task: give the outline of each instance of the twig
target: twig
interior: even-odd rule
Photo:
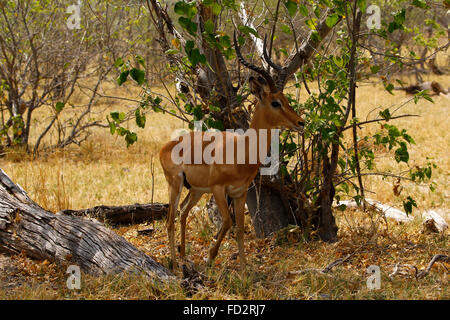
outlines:
[[[383,118],[378,118],[380,119],[374,119],[361,122],[347,126],[341,129],[341,131],[345,131],[346,130],[354,127],[355,125],[359,127],[359,126],[371,123],[383,121],[387,121],[387,120]],[[390,120],[407,117],[420,117],[419,115],[411,114],[404,114],[406,115],[401,115],[389,118],[391,119],[388,120]]]
[[[346,262],[358,251],[359,251],[359,248],[352,253],[348,255],[344,258],[340,258],[334,261],[328,265],[323,269],[320,271],[323,273],[327,273],[329,272],[336,266]]]
[[[403,267],[411,268],[415,270],[415,275],[414,275],[416,278],[417,279],[418,270],[416,266],[409,264],[404,264],[396,263],[396,264],[392,273],[388,275],[391,279],[401,271],[399,270]]]
[[[419,272],[416,276],[417,279],[420,279],[425,277],[430,271],[435,262],[440,261],[449,263],[450,261],[450,257],[446,255],[440,254],[435,254],[429,263],[426,269]]]

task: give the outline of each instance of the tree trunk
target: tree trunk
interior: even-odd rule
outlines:
[[[286,227],[290,224],[296,224],[294,216],[290,213],[290,209],[286,207],[285,198],[284,200],[278,188],[275,188],[264,183],[259,184],[256,178],[254,186],[249,189],[247,196],[247,204],[252,220],[256,235],[259,238],[263,238],[269,236],[275,232]]]
[[[174,277],[166,268],[130,244],[126,240],[96,221],[78,217],[54,214],[45,210],[28,198],[26,192],[19,186],[13,183],[7,175],[0,168],[0,251],[15,253],[25,252],[29,257],[78,265],[84,272],[95,275],[117,273],[125,271],[134,272],[142,272],[157,280],[169,280]]]
[[[327,157],[324,158],[322,172],[324,179],[316,205],[317,210],[314,213],[312,218],[313,229],[317,230],[319,236],[323,241],[332,242],[337,241],[337,232],[338,230],[332,210],[332,205],[335,193],[333,181],[334,174],[336,170],[338,146],[334,145],[332,147],[332,153],[331,160]]]
[[[87,209],[77,210],[63,210],[57,213],[59,214],[82,217],[86,216],[94,218],[102,222],[106,222],[114,224],[128,224],[141,223],[145,221],[149,221],[166,217],[169,205],[160,203],[151,203],[149,204],[138,204],[122,206],[108,206],[102,205]]]

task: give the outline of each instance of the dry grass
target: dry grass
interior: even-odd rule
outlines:
[[[431,180],[437,183],[436,193],[425,187],[403,182],[403,194],[413,194],[418,204],[414,222],[406,224],[387,223],[378,216],[356,211],[336,212],[337,223],[340,229],[338,243],[304,242],[296,229],[284,231],[269,239],[256,239],[249,216],[246,217],[246,249],[249,265],[245,277],[239,277],[237,249],[233,234],[228,235],[221,248],[215,266],[207,269],[203,261],[216,231],[204,213],[188,217],[187,254],[199,270],[210,278],[204,289],[194,294],[193,299],[393,299],[448,299],[447,267],[438,262],[426,278],[416,281],[412,274],[388,277],[396,263],[412,264],[423,270],[435,253],[449,254],[448,235],[421,234],[421,212],[426,209],[441,208],[449,222],[449,178],[450,158],[448,154],[450,140],[447,122],[449,98],[440,96],[434,98],[434,104],[422,100],[417,105],[412,102],[401,109],[405,113],[419,114],[421,118],[406,118],[394,122],[401,128],[406,128],[416,141],[410,152],[413,163],[424,165],[430,157],[438,166]],[[13,180],[21,185],[37,203],[49,210],[84,208],[102,204],[114,205],[149,202],[152,196],[150,163],[152,156],[155,167],[153,201],[168,202],[167,188],[157,156],[158,151],[174,129],[184,126],[180,121],[158,113],[149,115],[146,130],[138,130],[139,142],[127,149],[123,140],[111,135],[106,131],[95,130],[91,138],[79,148],[73,147],[34,159],[18,151],[12,151],[0,160],[0,166]],[[0,276],[0,298],[55,299],[181,299],[190,297],[182,287],[158,288],[150,280],[140,276],[121,275],[98,277],[83,275],[81,291],[69,291],[65,285],[66,278],[64,267],[52,263],[31,261],[25,257],[19,256],[13,258],[14,268]],[[137,236],[136,229],[143,226],[120,227],[115,231],[165,265],[169,255],[164,221],[158,221],[153,236]],[[357,91],[357,104],[361,119],[377,107],[385,107],[400,103],[410,98],[400,91],[393,96],[383,90],[381,86],[361,84]],[[400,208],[402,198],[392,195],[393,180],[371,177],[364,180],[370,197]],[[373,264],[380,266],[382,274],[381,290],[369,291],[366,286],[366,268]],[[336,267],[327,276],[315,272],[297,273],[291,272],[311,268],[319,269],[357,250],[349,261]],[[397,172],[399,168],[392,158],[380,153],[377,170]],[[122,109],[126,106],[106,101],[96,107],[100,109]],[[121,92],[110,86],[109,92],[135,97],[138,91]],[[450,87],[450,76],[435,78],[446,87]],[[379,128],[375,125],[365,128],[364,132],[373,133]],[[7,278],[14,283],[11,288],[2,285]]]

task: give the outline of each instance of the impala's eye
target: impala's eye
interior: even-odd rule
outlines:
[[[281,107],[281,103],[280,102],[275,100],[276,101],[272,101],[271,103],[272,107],[276,108],[280,108]]]

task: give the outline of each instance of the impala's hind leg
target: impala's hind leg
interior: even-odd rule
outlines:
[[[188,194],[184,200],[181,206],[181,215],[180,217],[181,233],[180,256],[184,258],[185,256],[185,240],[186,220],[188,215],[193,206],[197,204],[201,197],[203,193],[195,190],[191,188]]]
[[[170,251],[172,263],[171,269],[176,268],[177,264],[176,262],[175,245],[174,231],[175,231],[174,227],[174,222],[183,185],[183,180],[182,175],[176,175],[169,183],[169,211],[167,223],[167,227],[169,242]]]
[[[225,192],[225,186],[214,186],[212,190],[215,200],[222,218],[222,225],[219,231],[217,239],[215,244],[211,247],[209,257],[207,263],[210,264],[214,259],[217,256],[218,250],[224,237],[231,226],[232,222],[229,211],[226,197]]]

